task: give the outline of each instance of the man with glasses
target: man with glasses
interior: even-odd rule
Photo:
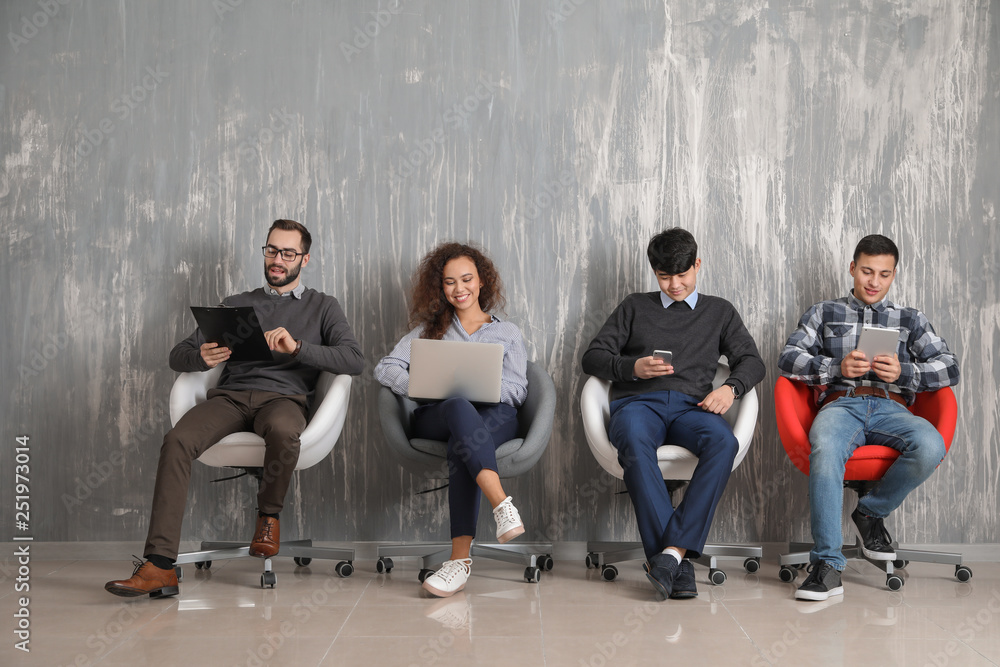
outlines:
[[[228,362],[217,387],[209,391],[206,400],[188,411],[164,437],[154,487],[152,509],[143,562],[139,562],[131,578],[107,582],[105,589],[116,595],[162,597],[175,595],[180,591],[173,564],[177,557],[192,461],[228,434],[251,429],[264,439],[266,446],[262,480],[258,495],[258,520],[249,551],[255,557],[270,558],[279,551],[279,513],[299,455],[299,436],[305,427],[308,401],[321,371],[358,376],[363,369],[363,356],[337,299],[300,284],[300,270],[309,263],[311,236],[304,226],[292,220],[277,220],[271,225],[263,251],[266,286],[224,299],[223,306],[253,306],[274,358],[270,361]],[[231,349],[207,342],[199,329],[175,346],[169,357],[170,368],[178,372],[206,371],[230,359]]]

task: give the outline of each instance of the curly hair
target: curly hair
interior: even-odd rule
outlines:
[[[411,328],[422,325],[421,339],[441,339],[445,331],[451,323],[454,308],[446,299],[443,288],[443,269],[448,262],[459,257],[467,257],[475,264],[480,280],[479,306],[486,313],[496,308],[503,309],[506,304],[501,280],[498,271],[490,259],[479,249],[472,245],[453,242],[446,242],[435,248],[422,259],[413,276],[413,288],[410,321]]]

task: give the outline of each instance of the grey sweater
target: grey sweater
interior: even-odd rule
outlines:
[[[683,303],[676,307],[664,308],[658,292],[634,293],[625,298],[609,317],[582,357],[583,370],[588,374],[612,381],[610,400],[651,392],[667,390],[678,391],[701,400],[710,393],[720,355],[726,355],[731,371],[728,381],[742,395],[764,378],[765,369],[755,343],[732,304],[721,298],[700,293],[694,311]],[[639,358],[651,355],[655,349],[670,350],[673,354],[674,374],[646,380],[633,379],[634,365]]]
[[[264,332],[283,326],[302,345],[298,355],[294,358],[287,354],[275,352],[273,361],[227,362],[218,386],[225,389],[271,391],[287,395],[311,395],[321,370],[339,374],[359,375],[363,369],[363,355],[337,299],[310,288],[304,289],[300,299],[290,295],[281,297],[266,294],[262,287],[252,291],[228,297],[222,303],[227,306],[253,306]],[[200,355],[200,346],[207,341],[197,328],[194,333],[173,348],[169,357],[169,367],[178,372],[204,371],[209,369]]]

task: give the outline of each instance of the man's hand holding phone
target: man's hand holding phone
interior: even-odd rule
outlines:
[[[653,355],[640,358],[635,362],[633,372],[635,376],[640,379],[649,379],[673,374],[674,370],[672,364],[672,355],[670,351],[656,350]]]

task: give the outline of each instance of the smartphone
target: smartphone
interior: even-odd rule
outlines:
[[[654,350],[653,355],[654,358],[662,360],[665,364],[670,365],[672,364],[672,352],[667,350]]]

